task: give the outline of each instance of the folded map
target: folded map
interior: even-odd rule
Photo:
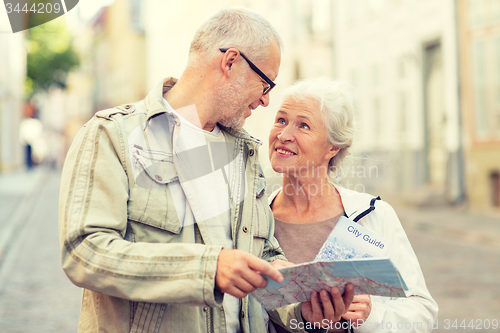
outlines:
[[[272,309],[304,301],[309,301],[313,291],[328,290],[333,287],[338,287],[342,294],[347,283],[353,283],[355,290],[355,294],[364,294],[394,297],[406,297],[404,292],[407,288],[398,271],[389,258],[357,258],[348,260],[334,261],[316,261],[283,268],[279,270],[284,275],[284,280],[281,284],[267,278],[268,286],[263,289],[258,289],[251,294],[267,309]]]

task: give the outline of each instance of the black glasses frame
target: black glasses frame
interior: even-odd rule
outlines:
[[[265,82],[269,84],[269,86],[265,87],[263,91],[263,95],[264,95],[268,94],[270,90],[274,88],[276,84],[270,79],[254,64],[240,51],[238,50],[240,54],[247,62],[252,70],[260,76]],[[220,48],[219,50],[224,53],[230,48]]]

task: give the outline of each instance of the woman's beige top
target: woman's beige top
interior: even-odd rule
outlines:
[[[312,261],[315,257],[340,217],[344,214],[343,213],[326,220],[317,222],[298,224],[285,222],[275,218],[275,236],[279,243],[287,259],[291,262],[295,264]]]

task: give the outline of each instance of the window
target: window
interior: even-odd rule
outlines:
[[[369,74],[369,84],[367,87],[370,92],[372,103],[372,124],[371,124],[374,136],[373,138],[374,142],[380,143],[382,141],[381,138],[382,133],[381,124],[382,111],[380,95],[380,73],[378,64],[373,64],[370,69]]]
[[[382,129],[381,126],[382,125],[381,118],[382,117],[381,110],[380,99],[376,96],[373,100],[373,125],[374,141],[376,142],[380,142],[381,140]]]
[[[398,58],[396,66],[397,83],[396,100],[396,105],[397,125],[399,128],[399,132],[401,139],[402,144],[407,138],[406,134],[408,130],[407,118],[408,108],[408,89],[409,91],[407,75],[408,76],[406,65],[405,56],[403,55]]]
[[[470,14],[469,18],[473,29],[479,29],[488,27],[492,25],[500,23],[500,1],[496,0],[468,0],[469,15]]]
[[[496,115],[495,114],[496,122],[496,127],[497,133],[500,137],[500,36],[496,37],[495,45],[494,62],[496,65],[496,74],[494,77],[495,80],[494,85],[494,90],[493,95],[496,96],[496,100],[494,103],[494,108]]]
[[[495,36],[488,36],[477,40],[472,43],[472,74],[473,81],[475,128],[478,138],[485,139],[500,139],[500,34]]]
[[[469,14],[470,14],[469,18],[471,23],[471,27],[474,29],[481,28],[484,23],[484,17],[483,12],[484,0],[469,0],[468,2]]]
[[[499,24],[500,22],[500,1],[496,0],[494,0],[491,5],[492,21],[493,24]]]
[[[375,88],[379,86],[379,79],[380,81],[379,72],[379,66],[377,65],[373,65],[371,71],[371,76],[373,88]]]
[[[397,112],[399,116],[399,129],[403,139],[407,131],[407,103],[408,105],[407,98],[407,94],[404,90],[400,91],[399,90],[398,97]]]
[[[375,14],[375,15],[382,11],[387,4],[387,1],[385,0],[369,0],[364,4],[368,6],[370,14]]]
[[[486,85],[487,81],[486,76],[486,61],[485,42],[480,40],[473,43],[473,80],[474,90],[475,120],[476,132],[479,137],[484,137],[488,135],[489,130],[487,105],[487,94]]]
[[[312,31],[316,34],[321,34],[329,32],[331,19],[330,15],[331,11],[330,4],[330,0],[314,0],[312,3]]]
[[[398,79],[402,80],[406,77],[406,73],[405,62],[403,57],[401,57],[398,62],[397,67]]]

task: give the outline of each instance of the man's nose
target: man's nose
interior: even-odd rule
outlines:
[[[260,99],[260,103],[263,107],[267,107],[269,105],[270,101],[269,93],[265,95],[262,95]]]

